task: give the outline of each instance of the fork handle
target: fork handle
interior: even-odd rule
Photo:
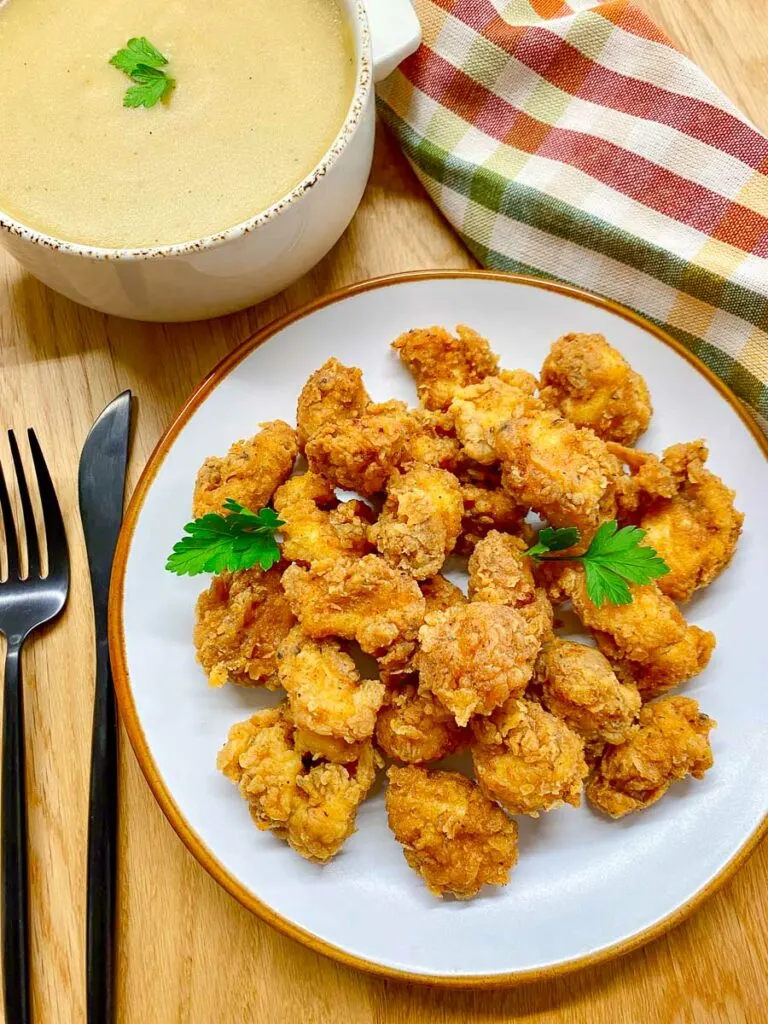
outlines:
[[[86,941],[87,1024],[111,1024],[113,1013],[114,927],[116,898],[118,797],[117,790],[117,725],[114,690],[110,666],[107,638],[105,632],[97,638],[96,657],[96,671],[90,789],[87,876]]]
[[[5,667],[3,711],[2,786],[1,802],[2,852],[2,933],[5,1009],[6,1021],[16,1024],[31,1024],[29,973],[28,873],[27,852],[27,822],[25,792],[25,760],[22,682],[19,638],[9,638]]]

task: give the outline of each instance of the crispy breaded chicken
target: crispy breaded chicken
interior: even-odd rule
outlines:
[[[653,411],[646,383],[620,353],[607,342],[602,334],[565,334],[554,342],[542,367],[540,398],[546,406],[557,409],[576,426],[590,428],[602,439],[631,446],[647,428]]]
[[[613,744],[621,743],[630,733],[641,707],[641,698],[636,686],[621,684],[608,661],[600,651],[587,645],[558,638],[543,646],[536,663],[534,680],[540,688],[542,704],[588,742],[600,741]]]
[[[343,843],[353,831],[357,808],[365,798],[375,778],[374,756],[371,744],[364,745],[358,761],[347,765],[319,762],[306,765],[294,745],[294,729],[285,704],[260,712],[230,728],[227,742],[217,757],[218,768],[240,788],[258,828],[272,831],[305,858],[325,863],[337,853]]]
[[[362,680],[352,658],[332,639],[317,641],[309,638],[298,625],[288,635],[277,651],[279,681],[287,693],[292,718],[296,727],[305,731],[353,743],[370,738],[373,734],[376,718],[384,698],[384,684],[375,680]]]
[[[504,425],[496,435],[496,452],[502,468],[502,483],[509,496],[519,504],[533,509],[554,526],[577,526],[584,538],[590,537],[599,523],[614,516],[616,508],[616,482],[622,471],[620,461],[611,454],[605,443],[590,430],[578,428],[552,409],[523,416]]]
[[[467,326],[459,325],[455,337],[442,327],[433,327],[408,331],[393,342],[392,346],[415,378],[420,401],[427,409],[436,410],[448,408],[456,388],[479,382],[484,378],[497,372],[498,359],[491,350],[488,341]]]
[[[599,646],[624,682],[634,682],[645,700],[662,693],[690,679],[705,668],[715,646],[715,638],[712,633],[688,624],[672,600],[661,592],[655,580],[645,585],[631,585],[632,602],[625,605],[604,604],[602,608],[597,608],[588,596],[583,572],[580,567],[569,569],[562,574],[560,584],[565,593],[570,597],[575,611],[584,625],[591,629]]]
[[[279,488],[274,497],[274,506],[284,524],[281,528],[283,537],[282,556],[285,560],[307,563],[337,558],[342,555],[365,554],[373,549],[367,538],[367,532],[374,517],[373,511],[363,502],[357,499],[338,504],[333,488],[327,480],[311,472],[293,477]]]
[[[201,594],[197,600],[194,639],[198,660],[207,674],[210,685],[220,687],[228,681],[248,686],[265,685],[272,690],[278,686],[276,650],[296,621],[281,587],[282,566],[276,566],[265,572],[258,567],[214,576],[208,589]]]
[[[656,652],[652,658],[643,662],[618,659],[613,659],[613,666],[621,681],[637,686],[643,702],[663,694],[701,673],[708,664],[717,642],[714,634],[695,625],[688,625],[681,640],[663,650]]]
[[[500,428],[509,421],[518,418],[525,413],[534,411],[541,405],[532,397],[536,386],[535,378],[527,374],[530,379],[528,387],[516,386],[496,376],[486,377],[483,381],[456,390],[448,410],[454,421],[456,433],[466,453],[470,458],[483,465],[496,463],[495,438]]]
[[[378,748],[390,758],[407,763],[422,763],[438,760],[455,752],[467,739],[467,730],[457,726],[451,713],[441,705],[431,693],[418,693],[415,683],[408,683],[401,686],[389,688],[376,722],[375,738]]]
[[[436,575],[420,582],[419,586],[426,602],[426,612],[444,611],[452,607],[465,604],[467,599],[461,589],[441,574]]]
[[[362,371],[356,367],[348,367],[332,357],[308,378],[299,396],[297,408],[297,426],[299,448],[304,451],[307,441],[327,422],[337,422],[357,416],[370,404],[371,400],[363,384]]]
[[[477,544],[469,561],[469,600],[505,605],[516,609],[526,620],[540,643],[551,637],[553,626],[553,610],[544,588],[537,586],[532,572],[533,566],[531,560],[523,554],[529,545],[524,539],[493,531]]]
[[[458,554],[470,554],[478,542],[492,530],[498,530],[504,533],[523,534],[525,527],[525,518],[529,509],[518,504],[500,487],[490,488],[470,483],[462,483],[461,487],[464,504],[464,510],[460,535],[455,549]]]
[[[286,569],[282,581],[289,603],[307,635],[318,639],[333,636],[357,641],[365,652],[377,655],[399,643],[414,641],[425,614],[425,601],[416,581],[392,568],[379,556],[372,554],[359,558],[340,558],[332,563],[319,563],[307,569],[294,564]]]
[[[511,696],[522,693],[531,677],[539,644],[529,624],[517,610],[503,606],[477,602],[451,608],[446,611],[428,613],[419,632],[420,648],[415,660],[420,674],[420,692],[431,692],[453,715],[458,725],[465,726],[474,714],[487,715]]]
[[[644,706],[640,712],[639,727],[620,745],[607,747],[586,790],[589,801],[605,813],[615,818],[650,806],[661,798],[673,783],[690,775],[700,780],[713,763],[708,734],[717,722],[700,712],[696,700],[674,695]]]
[[[475,738],[471,748],[475,773],[482,789],[489,798],[497,801],[510,813],[537,817],[541,811],[548,811],[567,803],[578,807],[588,769],[584,756],[584,740],[560,719],[532,700],[512,698],[486,718],[476,717],[471,725]]]
[[[225,500],[231,498],[252,511],[258,511],[270,501],[276,489],[290,476],[298,450],[296,432],[285,422],[277,420],[260,424],[261,430],[252,439],[235,442],[224,457],[212,456],[207,458],[198,472],[193,499],[193,516],[197,518],[209,513],[220,513]]]
[[[401,464],[401,469],[408,469],[416,465],[425,465],[456,472],[464,460],[461,444],[454,432],[453,418],[446,412],[434,411],[421,408],[410,410],[416,426],[415,432],[409,436]]]
[[[463,500],[460,486],[455,476],[444,470],[426,466],[416,466],[404,473],[394,472],[387,483],[387,497],[378,520],[368,530],[369,540],[376,545],[380,553],[392,566],[421,581],[435,575],[454,548],[461,525],[463,509]]]
[[[404,403],[393,400],[380,404],[372,404],[356,417],[328,421],[313,434],[305,446],[309,469],[325,477],[335,486],[355,491],[367,497],[383,490],[393,470],[398,467],[404,457],[409,440],[419,427],[417,421]]]
[[[449,894],[461,899],[472,898],[485,884],[506,885],[511,869],[517,861],[517,825],[483,795],[475,783],[459,773],[408,767],[390,767],[386,803],[390,827],[403,850],[407,862],[423,879],[430,891],[439,897]]]
[[[670,572],[658,580],[660,590],[676,601],[687,602],[695,591],[710,584],[730,562],[740,535],[744,516],[734,508],[735,493],[704,466],[708,453],[703,441],[675,445],[665,450],[662,462],[675,478],[677,485],[676,493],[670,498],[658,498],[649,502],[637,523],[647,533],[644,543],[654,548],[669,566]]]

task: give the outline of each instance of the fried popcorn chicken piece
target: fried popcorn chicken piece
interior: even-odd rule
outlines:
[[[728,488],[719,478],[704,467],[708,454],[705,444],[701,441],[669,447],[661,460],[679,484],[674,496],[652,500],[637,523],[646,533],[644,543],[654,548],[669,566],[670,572],[658,580],[660,590],[678,602],[687,602],[695,591],[710,584],[730,562],[740,535],[744,516],[734,508],[735,492]]]
[[[614,605],[607,602],[599,609],[588,596],[584,573],[581,567],[572,567],[563,573],[561,586],[572,602],[574,610],[583,624],[593,631],[598,644],[611,661],[627,659],[638,662],[649,662],[661,651],[665,650],[683,639],[686,631],[686,622],[679,610],[671,600],[661,593],[655,581],[642,585],[630,584],[632,601],[624,605]]]
[[[458,554],[470,554],[478,542],[492,530],[517,534],[523,531],[528,508],[518,504],[500,488],[491,489],[469,483],[462,483],[464,510],[460,535],[455,549]]]
[[[578,428],[553,410],[544,410],[509,422],[502,427],[496,438],[496,451],[502,467],[502,484],[509,495],[519,504],[532,508],[555,527],[576,526],[585,538],[591,535],[600,522],[614,517],[616,509],[616,482],[622,471],[620,462],[591,430]]]
[[[420,581],[436,574],[453,549],[461,526],[463,507],[461,488],[455,477],[445,470],[424,466],[417,466],[404,473],[394,472],[388,482],[387,497],[378,520],[369,528],[368,537],[388,563]]]
[[[332,763],[343,764],[349,764],[359,760],[370,743],[368,739],[351,743],[339,738],[318,733],[296,726],[293,736],[294,749],[303,757],[308,756],[311,761],[325,760]]]
[[[228,681],[247,686],[265,685],[272,690],[277,687],[277,649],[296,622],[281,585],[282,566],[276,566],[265,572],[258,567],[214,576],[208,589],[201,593],[197,601],[194,637],[198,660],[207,674],[211,686],[222,686]]]
[[[303,452],[308,441],[327,422],[337,422],[354,417],[363,411],[371,402],[362,380],[362,371],[356,367],[348,367],[332,357],[308,378],[299,396],[297,410],[298,444]]]
[[[453,418],[457,435],[468,457],[483,465],[496,463],[495,438],[500,428],[509,421],[518,418],[525,413],[535,411],[539,404],[530,393],[498,377],[490,376],[479,383],[456,389],[448,411]]]
[[[621,681],[636,685],[644,702],[665,693],[699,674],[707,666],[716,645],[715,635],[694,625],[688,625],[681,640],[663,650],[656,652],[652,658],[642,663],[625,660],[617,660],[612,664]]]
[[[393,400],[380,404],[371,404],[355,418],[328,421],[313,434],[306,446],[306,456],[311,470],[325,477],[335,486],[355,491],[365,496],[370,496],[383,490],[392,472],[402,461],[410,438],[418,428],[417,421],[404,403]]]
[[[647,428],[652,412],[650,397],[644,380],[629,364],[624,357],[599,334],[574,334],[565,335],[554,342],[542,367],[540,398],[546,406],[557,409],[577,427],[590,427],[601,439],[632,445]]]
[[[282,581],[286,595],[306,634],[317,639],[333,636],[357,641],[366,653],[378,655],[400,642],[414,641],[425,614],[425,601],[416,581],[392,568],[379,556],[372,554],[359,558],[340,558],[332,563],[316,563],[307,569],[294,564],[286,568]]]
[[[229,498],[254,511],[258,511],[270,501],[276,489],[290,476],[298,450],[296,432],[285,422],[277,420],[260,424],[261,431],[250,439],[235,442],[223,458],[215,456],[207,458],[198,472],[193,499],[193,516],[197,518],[209,513],[221,512],[225,500]]]
[[[542,642],[552,635],[553,611],[545,590],[537,586],[533,576],[531,560],[523,554],[529,545],[521,538],[492,531],[476,545],[468,564],[469,574],[469,600],[509,606],[518,610],[528,622],[537,639]]]
[[[450,608],[465,604],[468,600],[461,589],[440,573],[419,583],[419,585],[426,602],[426,612],[444,611]]]
[[[337,503],[334,490],[328,481],[316,474],[308,472],[300,476],[293,477],[278,489],[274,497],[274,506],[284,524],[280,529],[283,535],[282,556],[285,560],[309,563],[336,558],[342,555],[365,554],[373,550],[366,533],[373,519],[373,512],[364,502],[357,500]]]
[[[344,765],[321,762],[307,766],[294,745],[293,725],[284,702],[280,707],[258,712],[249,719],[232,726],[226,743],[217,758],[218,768],[239,787],[258,828],[272,831],[306,859],[325,862],[336,854],[345,840],[353,831],[357,808],[365,798],[374,780],[375,766],[372,746],[368,742],[355,764]]]
[[[415,660],[420,674],[420,692],[431,692],[453,715],[458,725],[465,726],[474,714],[487,715],[511,696],[522,694],[531,676],[539,644],[529,624],[516,609],[478,602],[452,607],[448,611],[428,613],[419,632],[420,648]]]
[[[467,730],[458,727],[452,715],[429,693],[418,694],[415,684],[406,684],[387,691],[384,704],[377,718],[375,735],[378,748],[390,758],[407,763],[421,763],[438,760],[455,752],[467,739]]]
[[[613,819],[650,806],[663,796],[673,783],[690,775],[700,780],[713,763],[708,734],[717,722],[700,712],[696,700],[675,695],[644,705],[640,713],[639,728],[620,745],[607,747],[585,791],[590,802]]]
[[[456,472],[464,460],[461,444],[454,432],[453,419],[447,412],[434,411],[418,408],[410,411],[417,428],[409,437],[401,463],[401,468],[408,469],[416,465],[425,465]]]
[[[456,388],[480,382],[484,378],[497,373],[498,359],[491,350],[488,341],[467,326],[458,325],[456,338],[442,327],[434,327],[409,330],[391,344],[415,378],[420,401],[428,410],[447,409]]]
[[[631,731],[640,710],[641,699],[636,686],[621,683],[603,654],[598,650],[584,644],[555,638],[542,648],[536,663],[534,680],[540,686],[542,704],[588,742],[621,743]]]
[[[292,719],[297,728],[316,734],[340,739],[349,744],[372,737],[384,696],[384,684],[374,680],[362,680],[353,660],[335,640],[316,641],[305,635],[300,627],[295,627],[284,640],[277,653],[279,681],[287,693]]]
[[[565,803],[578,806],[588,769],[584,756],[584,740],[560,719],[532,700],[512,698],[487,718],[475,718],[471,724],[475,739],[471,749],[475,773],[482,790],[489,798],[498,802],[510,813],[537,817],[541,811],[549,811]]]
[[[389,784],[386,796],[386,805],[390,827],[403,850],[406,861],[423,879],[430,891],[437,896],[451,895],[466,900],[477,894],[485,884],[507,885],[510,871],[517,861],[517,825],[483,795],[476,783],[456,772],[429,770],[416,766],[396,767],[389,768]]]

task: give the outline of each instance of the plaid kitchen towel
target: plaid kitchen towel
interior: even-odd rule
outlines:
[[[626,0],[414,0],[423,28],[423,46],[379,87],[378,106],[428,192],[478,260],[487,267],[564,281],[628,305],[684,343],[750,405],[765,429],[768,419],[768,144],[702,72],[676,48],[641,10]]]

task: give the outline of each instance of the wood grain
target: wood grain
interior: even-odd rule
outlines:
[[[201,325],[142,325],[89,312],[45,289],[0,252],[0,425],[19,429],[35,424],[48,455],[70,529],[73,581],[70,603],[61,623],[37,636],[25,656],[30,807],[34,998],[35,1020],[47,1024],[78,1024],[83,1020],[85,835],[92,685],[92,630],[85,558],[76,505],[76,469],[79,450],[92,419],[120,389],[132,387],[140,402],[129,480],[132,485],[166,423],[202,375],[232,347],[270,319],[330,289],[374,275],[416,268],[473,266],[473,262],[424,195],[390,138],[380,131],[372,179],[356,219],[337,247],[315,270],[285,294],[244,313]],[[451,992],[378,980],[336,965],[281,936],[244,910],[209,878],[182,846],[152,799],[126,741],[121,752],[119,1020],[133,1024],[251,1024],[489,1024],[517,1020],[565,1024],[755,1024],[768,1018],[768,845],[764,844],[734,880],[691,919],[664,938],[616,962],[555,981],[496,992]],[[763,0],[644,1],[643,5],[760,127],[768,131],[768,27]]]

